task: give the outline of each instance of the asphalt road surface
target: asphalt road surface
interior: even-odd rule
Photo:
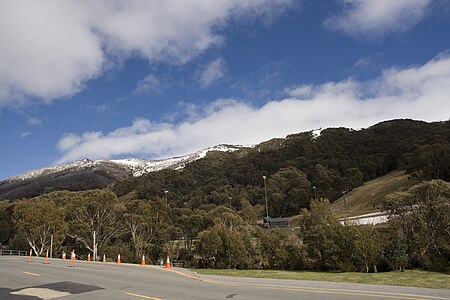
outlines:
[[[231,299],[235,300],[244,299],[360,299],[450,299],[450,290],[401,287],[308,281],[260,279],[211,276],[200,276],[186,269],[173,268],[169,270],[159,267],[109,263],[99,263],[76,261],[72,268],[70,260],[51,259],[47,265],[43,258],[33,258],[32,262],[28,262],[28,257],[14,257],[0,256],[0,299],[12,300],[31,299],[53,299],[57,298],[65,300],[76,299],[136,299]]]

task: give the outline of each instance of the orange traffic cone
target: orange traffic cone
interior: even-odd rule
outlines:
[[[62,260],[66,260],[66,254],[64,251],[62,255]]]
[[[45,264],[48,264],[49,262],[48,249],[46,252],[46,260]]]
[[[29,254],[30,252],[29,257],[29,258],[28,262],[32,262],[32,250],[31,248]]]
[[[87,260],[89,263],[91,261],[91,257],[89,252]]]
[[[145,266],[143,265],[146,265],[145,258],[144,254],[142,257],[141,264],[141,265]]]
[[[102,260],[103,263],[106,263],[106,257],[104,253]]]
[[[166,269],[170,269],[171,265],[170,262],[170,258],[168,255],[167,258],[165,267]]]
[[[122,263],[121,262],[120,254],[118,254],[117,261],[116,260],[117,264],[118,264]]]

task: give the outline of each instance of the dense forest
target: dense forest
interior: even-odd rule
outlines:
[[[344,128],[325,129],[317,136],[310,132],[291,135],[284,139],[276,139],[262,143],[253,149],[248,149],[235,152],[219,152],[211,153],[203,159],[187,165],[183,171],[166,170],[149,174],[138,178],[131,178],[117,182],[111,189],[120,197],[134,191],[139,199],[146,199],[165,196],[163,191],[169,191],[169,201],[171,205],[195,209],[203,205],[230,205],[239,210],[243,201],[249,201],[252,206],[264,204],[264,187],[263,176],[267,176],[267,187],[269,202],[269,209],[271,217],[284,217],[298,214],[301,208],[309,208],[310,198],[325,198],[332,202],[341,196],[343,191],[349,191],[369,180],[384,175],[397,168],[406,169],[409,174],[424,179],[440,179],[450,182],[450,122],[428,123],[409,120],[395,120],[381,123],[369,128],[358,131]]]
[[[323,129],[318,136],[313,132],[306,132],[264,142],[255,147],[233,152],[211,152],[204,158],[189,164],[182,170],[163,170],[135,178],[131,177],[120,180],[102,190],[56,191],[28,199],[0,201],[0,241],[3,247],[27,249],[31,246],[36,254],[43,254],[53,236],[55,255],[74,248],[80,256],[91,252],[95,257],[104,254],[111,258],[120,253],[123,261],[137,261],[144,255],[154,262],[168,254],[176,260],[183,260],[200,267],[302,269],[378,271],[416,266],[444,270],[449,267],[450,249],[450,122],[427,123],[409,120],[396,120],[380,123],[366,129],[356,130],[341,128]],[[422,183],[407,190],[389,195],[384,202],[383,209],[390,214],[389,226],[349,226],[341,224],[330,210],[328,203],[337,200],[343,193],[396,169],[405,169],[409,175],[420,179]],[[288,217],[297,215],[298,226],[267,230],[260,225],[265,214],[265,187],[267,191],[269,216],[274,217]]]

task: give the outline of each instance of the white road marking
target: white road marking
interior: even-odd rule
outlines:
[[[70,293],[52,290],[47,288],[27,288],[17,291],[11,292],[11,294],[16,295],[31,296],[38,297],[42,299],[51,299],[71,295]]]

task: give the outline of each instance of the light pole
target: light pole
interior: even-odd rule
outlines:
[[[168,207],[168,195],[169,191],[167,190],[165,190],[164,193],[165,193],[166,203],[166,207]]]
[[[267,190],[266,181],[267,177],[265,176],[263,176],[264,183],[265,197],[266,214],[266,218],[268,226],[269,229],[270,224],[269,220],[268,207]]]
[[[316,200],[317,196],[316,190],[316,186],[313,186],[314,192],[314,200]]]
[[[344,206],[345,209],[347,206],[345,194],[348,192],[346,191],[342,191]]]

